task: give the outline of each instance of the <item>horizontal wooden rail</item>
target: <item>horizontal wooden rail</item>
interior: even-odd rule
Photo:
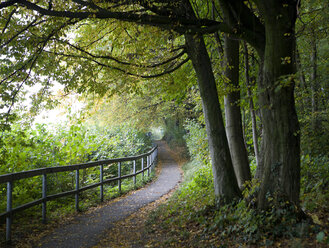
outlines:
[[[157,146],[156,145],[153,149],[146,153],[136,156],[127,157],[123,158],[119,158],[104,160],[73,165],[63,166],[49,167],[32,170],[0,175],[0,184],[5,183],[9,181],[13,181],[28,178],[45,174],[49,174],[54,173],[71,171],[89,168],[101,165],[110,164],[121,162],[124,162],[136,160],[140,159],[152,154],[157,148]]]
[[[73,165],[50,167],[2,175],[0,175],[0,184],[7,184],[7,211],[0,214],[0,218],[6,218],[6,241],[11,242],[11,227],[14,214],[32,207],[38,205],[42,204],[42,213],[43,223],[46,223],[46,216],[47,208],[46,206],[47,202],[59,198],[71,195],[75,195],[75,202],[76,210],[79,210],[79,193],[93,188],[100,187],[100,200],[103,201],[103,185],[112,182],[118,181],[118,190],[121,191],[121,180],[133,177],[134,184],[136,185],[136,176],[141,174],[144,179],[144,172],[147,171],[148,177],[155,164],[157,157],[158,146],[154,146],[149,152],[136,156],[122,158],[118,158],[85,163]],[[36,176],[42,176],[42,198],[33,201],[14,208],[12,207],[13,201],[12,197],[13,187],[13,182],[22,179],[30,178]],[[70,171],[75,171],[75,189],[50,195],[47,195],[47,175],[50,174],[62,172],[67,172]],[[81,187],[79,185],[79,170],[95,167],[100,166],[100,175],[99,182]],[[112,178],[104,179],[104,165],[112,165],[118,163],[118,176]],[[121,175],[121,166],[122,162],[127,162],[129,161],[133,161],[133,173],[125,175]],[[136,171],[136,161],[141,159],[141,170]],[[146,160],[146,165],[144,168],[144,163]]]

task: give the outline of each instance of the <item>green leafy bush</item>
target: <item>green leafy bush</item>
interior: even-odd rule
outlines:
[[[329,156],[329,132],[328,107],[327,109],[319,112],[314,113],[308,112],[300,116],[301,134],[301,148],[304,154],[309,154],[313,156],[323,156],[321,155]]]
[[[185,142],[184,138],[183,138],[186,132],[184,128],[180,123],[179,121],[174,119],[169,118],[165,120],[165,124],[163,128],[163,130],[164,134],[162,139],[166,141],[170,146],[179,146],[181,147],[185,146]]]
[[[187,133],[184,137],[185,138],[189,153],[192,159],[204,163],[204,164],[208,164],[210,160],[209,155],[207,136],[205,128],[203,127],[198,123],[194,121],[188,121],[185,126]]]
[[[63,124],[53,127],[48,126],[44,124],[38,124],[33,128],[25,128],[19,125],[13,125],[11,131],[4,131],[1,140],[2,145],[0,148],[0,174],[30,170],[45,167],[60,166],[104,159],[130,156],[140,154],[145,152],[151,148],[152,142],[146,134],[128,125],[124,125],[117,127],[92,127],[79,122],[72,125]],[[14,207],[37,199],[41,197],[42,180],[40,176],[26,179],[15,182],[13,192],[13,197]],[[73,190],[75,185],[74,172],[63,172],[48,175],[47,179],[48,183],[48,194],[52,194],[69,190]],[[81,171],[80,180],[80,186],[87,185],[99,180],[99,168],[89,168]],[[113,176],[117,176],[118,171],[117,166],[105,166],[103,174],[109,177]],[[132,163],[127,162],[122,165],[122,174],[130,173],[132,169]],[[0,199],[6,199],[6,185],[2,184],[0,187]],[[0,201],[0,212],[4,212],[6,208],[6,200]]]
[[[313,211],[317,209],[322,208],[325,206],[328,208],[329,194],[328,190],[329,186],[329,158],[325,156],[312,156],[308,154],[301,157],[301,194],[302,206],[308,211]]]

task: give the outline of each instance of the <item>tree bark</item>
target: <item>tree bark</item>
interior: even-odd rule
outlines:
[[[206,49],[203,38],[202,36],[194,36],[186,34],[185,36],[187,52],[191,60],[196,73],[203,107],[209,147],[212,163],[212,167],[214,180],[215,194],[219,201],[230,202],[237,198],[241,197],[241,192],[239,188],[232,164],[232,162],[228,145],[227,139],[217,92],[216,84],[209,56]]]
[[[299,76],[300,86],[301,90],[302,88],[301,96],[299,96],[300,101],[301,101],[299,105],[300,105],[300,111],[301,109],[303,113],[305,113],[309,110],[307,110],[307,106],[309,106],[311,101],[309,98],[310,93],[306,82],[305,74],[303,70],[300,54],[297,46],[296,49],[296,68]]]
[[[311,88],[311,95],[312,117],[312,127],[315,132],[321,129],[318,114],[317,114],[319,110],[319,100],[318,95],[319,91],[318,76],[317,70],[318,72],[317,59],[318,55],[317,54],[317,46],[316,35],[314,31],[314,29],[312,29],[311,45],[312,49],[311,60],[311,66],[312,70],[311,75],[311,84],[310,82]]]
[[[249,98],[249,104],[250,112],[252,123],[252,131],[253,137],[254,151],[257,168],[259,167],[260,161],[259,155],[258,136],[257,125],[256,116],[253,99],[252,98],[252,93],[250,87],[251,87],[249,69],[249,57],[248,50],[246,42],[244,42],[244,48],[245,68],[245,81],[247,89],[247,93]]]
[[[226,35],[224,39],[224,53],[226,65],[225,66],[225,78],[228,82],[226,83],[228,90],[228,94],[224,97],[225,109],[226,132],[231,155],[232,162],[237,179],[239,187],[242,188],[245,182],[251,180],[251,176],[249,164],[248,157],[244,141],[242,127],[241,110],[239,105],[240,98],[239,75],[239,41],[231,39]]]
[[[301,87],[304,89],[307,89],[307,85],[305,77],[305,74],[303,70],[301,60],[299,51],[296,46],[296,66],[297,70],[299,73]]]
[[[264,171],[263,171],[260,189],[258,197],[258,207],[262,209],[266,208],[269,204],[269,200],[268,196],[272,196],[275,201],[287,200],[298,205],[299,203],[300,179],[300,142],[299,125],[295,108],[294,93],[295,51],[296,46],[295,37],[296,6],[292,0],[289,4],[282,4],[274,0],[262,2],[261,10],[265,18],[266,38],[266,44],[264,58],[263,75],[263,79],[259,84],[260,93],[259,98],[264,131],[263,132],[263,151],[264,155],[263,160]]]

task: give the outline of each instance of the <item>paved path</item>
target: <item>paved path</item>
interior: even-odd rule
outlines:
[[[41,245],[37,247],[53,248],[87,248],[96,245],[101,237],[109,230],[113,227],[115,222],[122,220],[126,218],[144,206],[158,199],[175,187],[181,178],[180,172],[177,164],[170,155],[163,142],[157,142],[159,146],[159,161],[162,165],[162,169],[156,181],[152,183],[147,187],[110,204],[85,215],[77,217],[73,222],[57,229],[52,233],[41,240]]]

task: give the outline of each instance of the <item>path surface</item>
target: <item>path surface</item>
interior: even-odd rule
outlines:
[[[157,142],[159,149],[158,157],[159,161],[162,165],[162,169],[156,181],[150,184],[150,185],[106,206],[105,206],[85,215],[77,217],[72,223],[58,228],[52,233],[41,240],[41,244],[37,247],[52,248],[67,248],[87,248],[96,245],[101,237],[109,230],[113,227],[115,222],[122,220],[126,218],[144,206],[158,199],[167,193],[177,185],[181,178],[180,172],[177,164],[171,156],[164,143],[162,142]]]

